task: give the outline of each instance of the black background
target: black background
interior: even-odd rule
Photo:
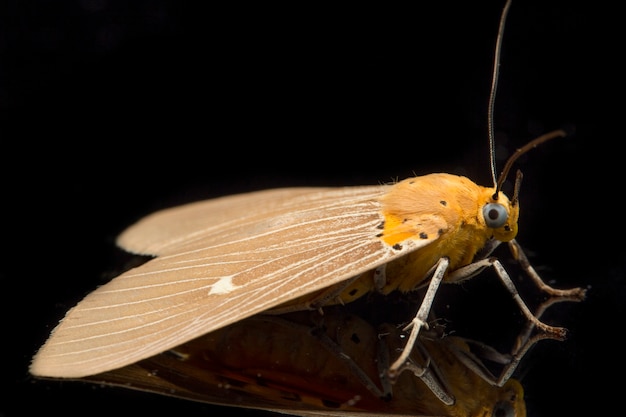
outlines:
[[[489,185],[486,112],[495,37],[502,2],[441,2],[408,7],[373,5],[260,5],[206,6],[204,2],[86,0],[58,2],[10,2],[2,16],[0,76],[3,248],[1,267],[4,324],[1,416],[35,415],[42,412],[63,415],[109,415],[137,409],[143,414],[162,415],[173,406],[182,416],[206,415],[216,407],[135,392],[67,382],[35,381],[27,373],[27,363],[65,311],[91,290],[116,275],[124,258],[114,246],[114,237],[133,221],[159,208],[230,193],[280,186],[373,184],[435,171],[463,173],[482,185]],[[522,370],[530,416],[601,414],[615,408],[623,396],[622,335],[626,289],[622,233],[623,151],[612,144],[624,134],[617,122],[623,97],[619,92],[619,53],[609,11],[583,2],[520,0],[512,5],[505,36],[495,120],[499,146],[506,156],[538,134],[566,125],[576,127],[576,134],[541,146],[518,162],[524,173],[519,240],[556,286],[592,285],[586,302],[559,308],[558,323],[571,329],[567,342],[545,342],[532,351]],[[477,301],[490,304],[489,294]]]

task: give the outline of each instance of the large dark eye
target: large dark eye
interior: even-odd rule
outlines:
[[[515,409],[513,407],[511,403],[503,401],[496,403],[493,409],[491,417],[516,417],[515,413]]]
[[[504,206],[500,204],[496,203],[487,203],[483,208],[483,215],[487,226],[491,228],[498,228],[502,226],[507,222],[508,216],[507,212]]]

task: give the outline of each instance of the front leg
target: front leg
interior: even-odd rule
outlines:
[[[482,378],[489,383],[500,387],[504,385],[514,373],[521,360],[530,348],[536,343],[541,340],[554,338],[548,333],[540,333],[531,337],[531,332],[534,327],[529,322],[527,328],[519,335],[515,346],[510,354],[502,354],[490,346],[475,340],[454,336],[458,339],[462,340],[468,347],[472,345],[473,349],[461,349],[452,343],[453,350],[458,359]],[[543,302],[536,310],[535,316],[539,319],[545,311],[549,307],[556,303],[566,301],[576,301],[576,299],[565,297],[552,298]],[[496,364],[503,365],[501,371],[497,377],[493,375],[485,365],[485,360]]]
[[[493,267],[501,281],[512,297],[528,321],[534,326],[544,332],[550,334],[550,337],[560,340],[564,340],[568,331],[564,328],[551,326],[542,322],[532,313],[519,294],[508,273],[497,258],[491,257],[489,258],[480,260],[464,267],[458,269],[449,274],[448,278],[448,282],[458,283],[466,280],[476,275],[488,267]]]
[[[553,288],[544,282],[532,266],[526,256],[518,242],[514,239],[507,243],[514,258],[529,277],[530,277],[540,290],[552,297],[564,297],[568,299],[568,301],[582,301],[586,295],[586,290],[582,288],[576,288],[564,290]]]
[[[403,330],[412,329],[407,342],[400,355],[393,364],[389,367],[389,376],[393,381],[398,376],[406,363],[412,350],[416,343],[421,327],[428,329],[427,320],[439,286],[442,281],[447,269],[449,265],[449,259],[443,256],[436,265],[434,272],[418,311],[416,315],[411,322]]]

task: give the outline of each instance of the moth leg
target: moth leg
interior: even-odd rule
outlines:
[[[508,274],[500,262],[492,258],[487,258],[500,243],[494,240],[487,243],[481,259],[450,274],[448,280],[456,283],[461,282],[476,275],[486,267],[493,266],[501,280],[512,295],[524,314],[528,319],[525,327],[518,336],[511,353],[508,357],[508,362],[502,373],[497,379],[492,376],[483,379],[496,381],[499,387],[508,380],[527,351],[540,340],[547,339],[564,340],[566,329],[549,327],[538,320],[547,308],[556,303],[568,301],[575,302],[582,301],[585,296],[586,290],[582,288],[576,288],[564,290],[554,288],[545,283],[530,263],[518,242],[513,239],[508,245],[513,257],[527,275],[539,289],[551,297],[540,305],[534,314],[529,314],[529,310],[518,294]],[[536,327],[540,329],[541,333],[530,337]],[[489,350],[487,346],[483,345],[481,349],[484,354]],[[479,375],[484,376],[475,366],[473,368]],[[471,345],[478,346],[479,342],[471,341]]]
[[[400,355],[390,367],[388,372],[393,381],[398,376],[401,368],[405,365],[418,339],[418,336],[421,328],[428,329],[428,325],[427,320],[429,316],[432,305],[439,286],[449,265],[449,258],[443,257],[438,262],[435,269],[419,309],[412,321],[406,326],[404,330],[411,329],[407,342]]]
[[[502,265],[498,259],[494,257],[480,260],[464,267],[458,269],[449,274],[448,278],[448,282],[458,283],[468,279],[474,276],[487,267],[493,267],[501,281],[509,292],[524,315],[531,324],[542,331],[551,335],[550,337],[559,340],[563,340],[566,338],[567,330],[561,327],[556,327],[548,325],[542,322],[532,313],[519,294],[507,271]]]
[[[520,357],[536,342],[531,342],[535,337],[531,338],[532,331],[534,330],[534,326],[532,322],[527,322],[525,328],[521,331],[516,340],[512,353],[516,357]],[[535,312],[535,316],[539,319],[547,309],[554,304],[562,302],[579,302],[581,300],[576,292],[571,296],[561,296],[549,298],[540,304]]]
[[[569,289],[557,289],[550,286],[544,282],[529,261],[521,247],[517,241],[513,238],[508,244],[511,254],[518,263],[528,277],[533,281],[540,291],[542,291],[551,297],[540,305],[534,315],[538,318],[542,315],[547,308],[556,303],[567,301],[572,302],[578,302],[584,300],[586,293],[586,289],[580,287]],[[520,358],[536,341],[536,336],[531,339],[531,334],[536,324],[532,322],[527,322],[525,329],[521,332],[516,341],[513,351],[514,356]]]
[[[385,385],[390,389],[389,385],[383,383],[383,390],[381,390],[354,360],[344,352],[340,345],[339,345],[329,337],[327,335],[320,332],[315,332],[313,333],[324,348],[343,362],[350,370],[351,374],[355,376],[360,382],[364,386],[373,394],[379,398],[389,398],[391,395],[391,391],[385,391]]]
[[[390,395],[392,394],[392,383],[387,372],[389,368],[390,361],[389,346],[384,340],[384,339],[380,333],[379,336],[376,349],[377,349],[377,367],[378,373],[383,391],[384,392]]]
[[[501,387],[508,381],[515,371],[522,359],[531,347],[541,340],[550,339],[557,339],[552,333],[540,333],[531,337],[531,332],[535,327],[529,322],[524,331],[519,335],[515,346],[510,354],[502,354],[492,347],[481,342],[475,340],[454,336],[455,339],[460,339],[468,346],[473,346],[473,350],[461,349],[456,344],[451,344],[453,352],[461,362],[490,384]],[[540,305],[534,315],[539,319],[543,314],[547,308],[559,302],[568,301],[579,301],[575,298],[560,297],[547,300]],[[498,377],[494,376],[484,363],[484,359],[503,367]]]
[[[397,372],[396,377],[405,371],[410,371],[423,382],[438,399],[447,405],[453,405],[457,401],[451,393],[445,377],[438,367],[435,361],[431,357],[426,348],[419,341],[414,345],[424,360],[424,365],[420,365],[413,360],[415,350],[412,351],[412,356],[405,362],[401,365]]]
[[[371,392],[381,398],[390,398],[392,394],[392,382],[389,376],[389,355],[390,343],[385,338],[390,332],[381,331],[376,350],[377,364],[382,391],[378,387],[359,365],[348,356],[337,342],[318,329],[311,330],[322,346],[332,354],[343,361],[357,379]],[[434,395],[446,405],[453,405],[455,401],[443,374],[437,366],[422,343],[418,340],[415,345],[415,350],[411,350],[411,355],[400,368],[397,375],[408,370],[421,379]],[[423,359],[424,365],[419,365],[414,359],[416,350]],[[386,324],[382,327],[391,325]]]
[[[521,360],[532,346],[540,340],[551,339],[562,340],[562,339],[550,333],[543,332],[536,334],[531,337],[532,332],[535,327],[533,322],[527,322],[525,328],[517,338],[511,354],[511,361],[504,368],[497,382],[497,386],[502,386],[512,375]],[[567,301],[576,302],[581,301],[577,293],[573,292],[571,296],[560,296],[551,298],[543,302],[537,309],[535,315],[538,320],[542,316],[546,309],[554,304]]]
[[[582,288],[574,288],[565,290],[553,288],[544,282],[530,263],[521,247],[517,241],[514,239],[508,242],[508,245],[513,257],[520,265],[525,272],[533,281],[539,289],[553,297],[568,297],[568,301],[576,301],[576,299],[580,301],[584,299],[586,294],[586,290]]]

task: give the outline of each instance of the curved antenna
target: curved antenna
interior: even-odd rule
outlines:
[[[497,183],[496,172],[495,149],[494,126],[494,108],[499,72],[501,50],[505,24],[507,14],[513,0],[507,0],[501,15],[496,42],[494,58],[494,65],[492,79],[491,89],[489,97],[488,112],[488,129],[489,145],[491,173],[494,186],[495,188]]]
[[[522,155],[542,143],[555,138],[568,136],[564,130],[560,129],[542,135],[531,141],[522,147],[517,149],[514,154],[509,157],[496,183],[495,192],[492,198],[496,201],[499,192],[514,162]],[[517,200],[517,197],[519,185],[516,184],[516,188],[514,200]],[[521,177],[519,173],[517,183],[521,182]]]

